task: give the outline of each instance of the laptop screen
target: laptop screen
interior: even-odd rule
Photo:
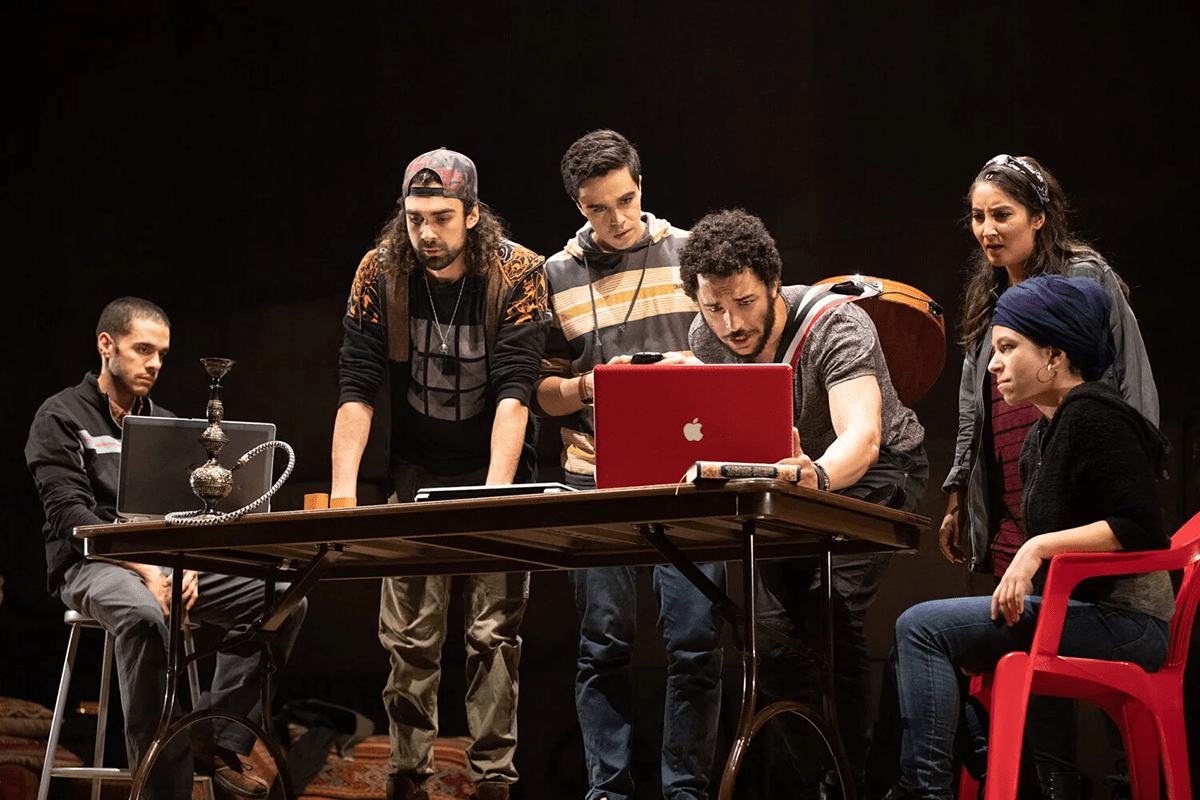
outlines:
[[[193,494],[189,481],[189,472],[207,461],[207,455],[199,438],[208,424],[206,420],[163,417],[127,416],[122,423],[121,455],[117,502],[117,516],[121,519],[159,519],[169,512],[203,509],[203,502]],[[215,505],[218,512],[234,511],[263,496],[272,484],[273,453],[272,449],[261,454],[242,467],[233,471],[233,486],[230,494]],[[221,427],[229,439],[217,460],[230,470],[239,458],[253,448],[275,438],[275,424],[269,423],[222,421]],[[269,502],[254,511],[269,511]]]
[[[792,406],[793,402],[792,368],[785,364],[663,365],[599,365],[594,372],[595,390],[596,486],[602,488],[678,483],[697,460],[772,463],[791,455]]]

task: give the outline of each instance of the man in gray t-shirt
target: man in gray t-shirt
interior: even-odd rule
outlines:
[[[690,327],[689,342],[694,355],[705,363],[791,362],[794,370],[794,419],[799,441],[792,462],[801,466],[801,486],[837,493],[909,511],[917,506],[928,480],[928,462],[923,445],[924,431],[913,411],[898,401],[872,319],[849,299],[805,286],[781,286],[781,262],[775,243],[759,219],[738,209],[709,214],[696,224],[681,254],[681,274],[685,292],[698,302],[701,312]],[[868,706],[862,700],[870,691],[864,623],[890,555],[835,556],[833,573],[837,709],[841,731],[857,785],[863,784],[869,740]],[[797,559],[763,565],[759,595],[760,621],[803,641],[807,631],[819,630],[817,593],[821,576],[815,559]],[[806,658],[770,641],[761,650],[763,691],[779,699],[800,700],[820,709],[820,682]],[[807,727],[800,724],[787,732],[788,745],[805,784],[819,779],[821,764],[802,757],[821,750],[799,741]]]

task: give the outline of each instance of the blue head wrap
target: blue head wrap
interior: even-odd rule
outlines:
[[[1056,347],[1064,352],[1072,364],[1079,368],[1085,380],[1095,380],[1102,376],[1115,357],[1115,347],[1109,324],[1111,300],[1101,286],[1090,278],[1043,274],[1023,281],[1005,291],[999,298],[991,323],[1009,328],[1025,336],[1040,346]]]

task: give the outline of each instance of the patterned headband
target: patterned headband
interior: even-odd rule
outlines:
[[[992,174],[988,167],[996,167],[1007,168],[1017,172],[1030,181],[1039,199],[1044,207],[1049,204],[1049,194],[1046,182],[1041,172],[1037,169],[1023,160],[1007,154],[1000,154],[988,161],[984,167],[985,173]]]

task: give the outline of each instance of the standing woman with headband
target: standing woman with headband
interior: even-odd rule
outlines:
[[[1140,330],[1127,300],[1128,288],[1100,254],[1072,234],[1066,224],[1067,200],[1057,180],[1033,158],[1001,155],[989,160],[974,180],[969,193],[971,227],[980,248],[975,257],[965,296],[965,306],[959,340],[965,351],[959,397],[959,424],[954,462],[943,488],[950,496],[939,538],[941,552],[952,562],[967,560],[961,545],[969,542],[970,570],[1001,576],[1022,539],[1019,509],[1021,490],[1014,461],[1029,426],[1039,415],[1027,402],[1016,410],[1003,406],[987,367],[991,354],[990,325],[997,298],[1008,288],[1039,274],[1091,277],[1108,293],[1112,308],[1109,324],[1117,356],[1101,379],[1118,390],[1123,398],[1155,425],[1159,422],[1158,396]]]
[[[1005,290],[1035,276],[1045,274],[1089,277],[1101,285],[1110,299],[1109,329],[1115,344],[1115,358],[1101,378],[1154,425],[1159,421],[1158,395],[1137,321],[1128,303],[1128,287],[1095,250],[1072,234],[1067,224],[1067,200],[1057,180],[1033,158],[999,155],[987,162],[973,181],[968,195],[970,227],[979,245],[966,290],[960,340],[965,352],[959,395],[959,421],[954,462],[942,488],[950,495],[939,533],[940,550],[952,562],[968,560],[970,570],[992,575],[999,581],[1025,537],[1021,513],[1022,485],[1017,462],[1027,430],[1041,415],[1028,401],[1011,406],[1004,403],[988,367],[992,352],[990,328],[997,300]],[[1058,732],[1054,735],[1031,737],[1032,755],[1042,789],[1049,786],[1050,774],[1075,772],[1073,705],[1068,701],[1037,701],[1030,714]]]
[[[920,603],[902,614],[896,625],[900,706],[904,722],[900,780],[885,799],[950,800],[954,795],[953,748],[963,696],[958,675],[990,670],[1004,653],[1030,649],[1050,559],[1058,553],[1156,550],[1169,547],[1154,485],[1165,461],[1166,442],[1155,426],[1099,378],[1109,371],[1115,355],[1110,296],[1092,279],[1044,274],[1027,279],[1006,290],[997,301],[989,337],[993,353],[987,366],[1005,403],[1031,402],[1039,416],[1025,439],[1019,461],[1023,482],[1024,538],[991,596],[954,598]],[[1065,618],[1059,650],[1060,655],[1130,661],[1152,671],[1166,658],[1175,595],[1166,572],[1089,579],[1076,588]]]

